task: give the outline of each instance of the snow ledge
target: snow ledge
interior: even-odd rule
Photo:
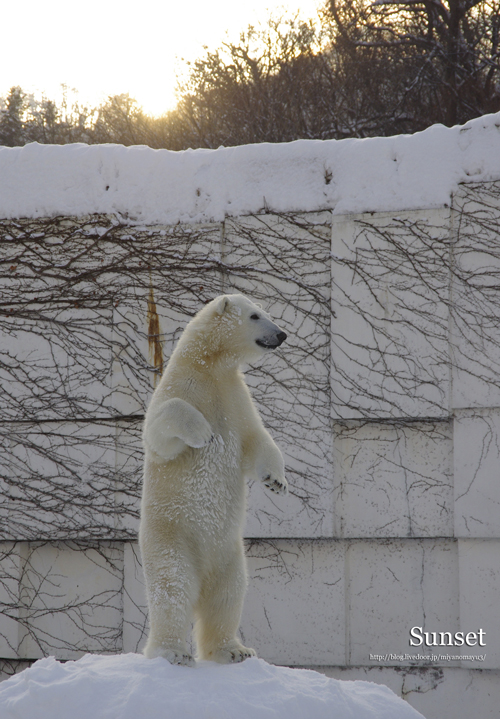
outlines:
[[[500,112],[472,120],[465,125],[451,128],[435,125],[420,133],[383,138],[335,140],[302,140],[280,144],[258,144],[212,150],[199,149],[179,152],[152,149],[146,146],[94,145],[75,144],[62,146],[33,143],[19,148],[0,148],[0,217],[7,218],[65,216],[79,216],[96,213],[115,214],[142,224],[164,224],[218,222],[229,216],[239,216],[263,212],[289,212],[331,210],[336,214],[420,209],[446,206],[460,182],[500,180]]]

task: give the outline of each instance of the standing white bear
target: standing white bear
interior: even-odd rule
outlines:
[[[145,466],[139,538],[148,597],[150,630],[144,654],[151,658],[161,656],[176,664],[194,665],[185,640],[194,617],[198,658],[224,663],[241,661],[255,654],[254,650],[243,646],[237,636],[246,585],[246,570],[242,534],[245,517],[246,477],[256,477],[274,492],[287,493],[282,454],[263,425],[239,367],[278,347],[287,337],[262,309],[241,295],[224,295],[210,302],[187,325],[153,396],[146,414],[144,429]]]

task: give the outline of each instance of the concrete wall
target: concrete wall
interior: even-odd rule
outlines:
[[[500,266],[500,247],[497,226],[500,209],[500,184],[462,186],[450,206],[432,210],[340,216],[324,212],[287,217],[259,215],[209,227],[201,252],[219,257],[219,288],[269,297],[268,307],[290,334],[288,346],[269,371],[253,370],[247,375],[272,432],[286,452],[292,491],[289,497],[275,499],[256,486],[250,486],[246,537],[250,581],[241,628],[244,640],[272,663],[313,668],[340,679],[365,679],[389,685],[429,719],[467,719],[480,708],[481,719],[497,716],[500,699],[500,624],[497,607],[500,588],[500,412],[498,311],[494,290]],[[6,673],[48,653],[67,660],[88,652],[136,652],[145,640],[146,612],[134,513],[110,517],[107,536],[86,536],[83,509],[75,532],[52,541],[19,531],[0,544],[2,559],[0,599],[8,609],[0,621],[0,656]],[[140,451],[131,456],[128,450],[139,434],[119,422],[102,433],[115,432],[114,450],[87,449],[88,462],[131,463],[137,478],[140,474]],[[486,646],[411,647],[409,629],[417,626],[429,632],[484,632]],[[115,362],[113,385],[117,409],[125,416],[142,411],[148,395],[144,388],[122,373]],[[161,297],[156,300],[168,351],[185,318],[163,313]],[[280,265],[279,247],[295,269],[293,278]],[[134,342],[147,357],[147,337],[136,334]],[[5,507],[15,514],[18,501],[11,491]],[[18,492],[24,492],[20,474]]]

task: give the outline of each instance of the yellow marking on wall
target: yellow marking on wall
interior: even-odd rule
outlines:
[[[154,366],[157,371],[154,376],[154,386],[159,380],[163,372],[163,351],[161,339],[161,329],[154,296],[152,281],[150,279],[150,285],[148,301],[147,319],[148,323],[148,335],[149,357],[150,363]]]

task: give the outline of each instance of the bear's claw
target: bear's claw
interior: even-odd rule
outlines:
[[[281,480],[268,475],[263,481],[264,485],[273,492],[280,494],[287,494],[288,490],[288,485],[285,479]]]
[[[166,654],[165,658],[173,665],[179,665],[192,667],[195,666],[195,661],[192,655],[186,653],[182,653],[174,651],[171,651]]]
[[[174,648],[164,645],[154,647],[146,646],[144,650],[145,656],[151,659],[159,657],[164,658],[174,665],[180,665],[193,667],[196,663],[194,657],[188,652],[179,648]]]
[[[242,646],[241,647],[235,648],[224,647],[219,649],[210,656],[208,658],[219,663],[240,663],[252,656],[256,656],[256,650]]]

